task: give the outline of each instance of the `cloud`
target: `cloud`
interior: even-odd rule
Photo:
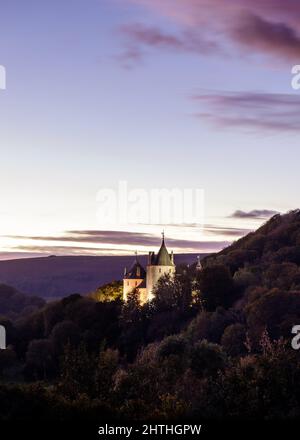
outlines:
[[[8,238],[12,238],[18,240],[26,240],[52,242],[57,242],[91,244],[115,245],[124,246],[153,246],[151,247],[159,246],[161,238],[153,234],[141,232],[119,231],[85,230],[70,230],[59,236],[19,236],[21,235],[8,236]],[[233,236],[238,237],[242,236],[250,231],[247,229],[231,227],[224,227],[213,225],[206,225],[202,228],[196,227],[194,229],[199,231],[199,240],[200,238],[200,232],[211,235],[215,235],[217,237],[221,235],[229,238]],[[178,248],[193,248],[198,246],[199,241],[184,240],[168,237],[167,241],[170,246]],[[184,225],[175,225],[180,228]]]
[[[157,245],[159,238],[151,234],[134,232],[122,231],[81,230],[73,230],[71,231],[66,231],[63,235],[59,236],[11,236],[8,238],[12,238],[22,240],[24,239],[38,241],[73,242],[80,243],[103,244],[132,245],[139,245],[143,244],[148,245]]]
[[[124,69],[131,69],[132,67],[142,63],[143,58],[143,54],[141,50],[141,49],[136,46],[130,44],[127,47],[122,53],[117,56],[116,55],[116,59]]]
[[[300,36],[295,29],[285,23],[279,22],[274,23],[249,13],[232,32],[233,38],[236,38],[239,43],[261,52],[272,54],[288,59],[294,59],[296,62],[300,57]]]
[[[242,228],[226,227],[222,227],[210,226],[206,225],[204,229],[205,232],[212,235],[218,236],[218,235],[230,237],[241,237],[252,231],[249,229]]]
[[[195,116],[216,126],[224,128],[229,127],[251,130],[260,129],[266,131],[283,131],[298,132],[300,125],[300,115],[299,111],[300,105],[300,97],[295,95],[248,92],[223,92],[221,93],[205,93],[192,96],[193,100],[202,105],[205,110],[196,113]]]
[[[16,246],[12,246],[11,249],[16,252],[18,251],[34,253],[40,253],[46,255],[54,254],[59,255],[102,255],[119,254],[119,255],[131,253],[132,249],[159,248],[162,239],[156,235],[138,232],[116,231],[78,230],[68,231],[60,236],[8,236],[21,242]],[[216,239],[200,240],[204,237],[199,233],[199,237],[194,239],[186,239],[167,237],[166,242],[170,250],[174,249],[176,253],[201,252],[215,252],[222,249],[230,244],[232,237],[240,237],[244,235],[249,231],[245,229],[218,227],[209,224],[204,230],[204,235],[214,236]]]
[[[121,249],[116,249],[104,248],[98,249],[94,247],[84,246],[62,246],[40,245],[20,245],[11,248],[17,251],[22,251],[23,254],[28,253],[31,257],[32,255],[37,256],[66,255],[73,256],[80,255],[106,255],[119,254],[117,255],[127,254]]]
[[[278,211],[264,209],[262,210],[254,210],[246,212],[247,211],[238,210],[233,213],[230,217],[232,218],[245,219],[267,219],[279,213]]]
[[[118,57],[122,65],[126,67],[131,67],[132,64],[140,63],[145,53],[145,49],[156,48],[178,53],[187,53],[210,54],[220,50],[216,42],[207,40],[202,36],[201,36],[199,31],[192,31],[189,29],[185,29],[176,35],[169,32],[164,31],[156,26],[150,26],[139,23],[135,23],[122,26],[119,31],[125,40],[125,49]]]
[[[232,0],[228,2],[220,0],[129,0],[129,2],[143,7],[167,19],[180,30],[187,29],[196,34],[200,31],[211,40],[225,47],[228,43],[233,47],[241,48],[249,47],[247,54],[259,53],[274,56],[278,59],[298,60],[300,50],[300,0],[255,0],[247,2],[243,0]]]
[[[11,248],[17,251],[27,252],[31,255],[37,256],[37,254],[42,255],[85,255],[125,255],[133,252],[132,251],[121,249],[102,248],[74,246],[55,246],[47,245],[43,246],[31,245],[22,245]],[[177,253],[217,252],[230,245],[231,241],[198,241],[180,240],[168,239],[167,244],[170,249],[177,248],[176,254]]]

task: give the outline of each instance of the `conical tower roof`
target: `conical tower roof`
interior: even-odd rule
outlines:
[[[164,238],[164,234],[163,233],[162,239],[162,243],[159,251],[156,257],[155,264],[155,265],[164,266],[173,266],[174,264],[170,256],[166,247]]]

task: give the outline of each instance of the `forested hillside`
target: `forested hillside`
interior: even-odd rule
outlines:
[[[275,216],[257,231],[238,241],[225,250],[203,260],[203,270],[197,272],[195,266],[178,265],[176,279],[162,278],[155,291],[155,299],[141,308],[134,293],[125,305],[119,295],[120,284],[115,285],[116,295],[111,294],[115,284],[105,286],[89,298],[74,295],[49,304],[27,316],[4,322],[8,329],[9,350],[0,352],[0,371],[3,381],[19,381],[18,385],[0,385],[1,414],[0,418],[30,418],[28,406],[42,419],[95,418],[97,414],[116,419],[137,420],[169,420],[200,417],[204,419],[292,419],[300,416],[300,352],[291,348],[291,328],[300,323],[300,212],[295,211],[282,216]],[[27,404],[26,414],[24,407],[25,400]]]

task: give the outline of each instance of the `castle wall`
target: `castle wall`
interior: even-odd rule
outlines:
[[[139,288],[138,290],[139,294],[139,298],[141,305],[145,304],[148,300],[148,296],[147,289],[145,288]]]
[[[148,265],[147,267],[147,271],[146,282],[147,288],[148,300],[152,300],[154,297],[153,293],[152,293],[154,288],[158,281],[163,275],[167,274],[171,276],[172,277],[174,277],[176,269],[175,266],[164,266]]]
[[[128,297],[128,294],[132,293],[134,289],[136,289],[143,281],[143,279],[123,279],[123,300],[126,301],[127,301]],[[139,289],[142,290],[146,290],[144,289]]]

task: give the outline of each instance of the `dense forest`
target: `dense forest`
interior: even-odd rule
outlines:
[[[218,419],[293,419],[300,416],[300,353],[291,347],[291,328],[300,323],[300,210],[283,215],[276,215],[255,232],[249,234],[221,252],[202,259],[203,270],[197,271],[195,266],[178,265],[175,279],[162,278],[156,288],[154,301],[141,307],[134,292],[126,304],[122,302],[120,283],[116,282],[104,286],[85,298],[77,293],[58,301],[45,304],[32,297],[28,303],[9,309],[9,291],[14,305],[16,292],[7,286],[1,286],[0,293],[0,323],[6,326],[8,349],[0,351],[0,420],[39,418],[45,420],[93,419],[100,416],[116,420],[167,420],[200,418],[205,420]]]

